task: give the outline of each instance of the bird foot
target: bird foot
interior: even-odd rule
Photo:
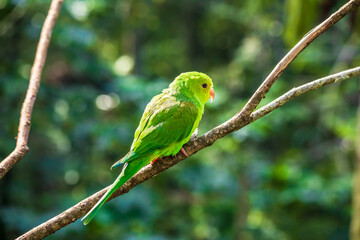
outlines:
[[[182,153],[187,157],[189,157],[185,149],[182,147],[181,150]]]
[[[152,161],[151,160],[151,165],[152,165],[158,160],[162,158],[158,158],[156,159]]]

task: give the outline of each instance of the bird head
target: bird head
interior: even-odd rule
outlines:
[[[214,101],[215,94],[212,81],[205,73],[195,72],[188,72],[180,74],[170,85],[170,88],[175,90],[191,99],[191,98],[195,99],[201,103],[201,104],[205,104],[210,98],[212,103],[213,99]]]

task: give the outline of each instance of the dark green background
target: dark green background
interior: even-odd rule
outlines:
[[[12,239],[65,210],[91,194],[112,183],[120,171],[110,171],[109,167],[129,150],[133,135],[146,103],[164,88],[181,72],[195,70],[207,73],[213,79],[216,98],[212,104],[208,104],[198,130],[201,134],[222,123],[238,112],[247,100],[275,65],[302,36],[346,2],[326,0],[251,1],[190,0],[98,1],[76,1],[66,0],[54,30],[40,89],[33,113],[29,143],[30,151],[0,182],[0,239]],[[353,79],[332,85],[299,97],[278,110],[239,131],[224,138],[174,167],[105,205],[90,225],[85,227],[78,221],[51,235],[48,239],[246,239],[282,240],[313,239],[347,239],[351,213],[351,192],[353,165],[355,156],[356,120],[359,92],[359,80]],[[0,0],[0,159],[4,158],[14,149],[20,109],[24,98],[41,28],[49,6],[49,1],[37,0]],[[359,12],[346,17],[310,45],[287,69],[262,102],[262,106],[295,86],[360,64]]]

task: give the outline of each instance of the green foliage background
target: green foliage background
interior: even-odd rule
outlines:
[[[194,0],[94,1],[66,0],[54,30],[47,61],[33,115],[29,144],[31,151],[0,182],[0,239],[12,239],[65,210],[91,194],[112,183],[119,171],[109,171],[109,167],[129,150],[133,134],[145,106],[150,99],[164,88],[181,72],[195,70],[207,73],[214,81],[216,98],[213,104],[208,104],[199,128],[200,134],[225,121],[237,112],[279,60],[303,35],[346,2],[320,0],[254,1],[216,0],[200,1]],[[90,225],[85,227],[78,221],[52,235],[48,239],[241,239],[298,240],[308,236],[312,239],[347,239],[351,212],[351,184],[356,144],[356,116],[360,86],[357,80],[348,80],[297,98],[280,109],[239,131],[224,138],[174,167],[105,205]],[[49,5],[49,1],[35,0],[0,0],[0,159],[4,158],[14,149],[20,109],[25,93],[40,31]],[[290,65],[261,104],[269,102],[289,89],[314,79],[342,70],[359,65],[359,14],[355,13],[345,18],[313,43]]]

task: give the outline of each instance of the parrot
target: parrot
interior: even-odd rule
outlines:
[[[159,159],[166,156],[173,156],[181,151],[188,158],[188,153],[184,150],[183,145],[188,142],[193,133],[198,126],[204,111],[204,105],[209,99],[214,100],[215,94],[212,81],[210,77],[203,73],[193,71],[182,73],[176,77],[174,81],[160,94],[153,97],[146,107],[134,135],[134,139],[128,153],[121,159],[113,164],[111,169],[122,166],[122,170],[120,174],[102,197],[86,215],[81,220],[86,225],[89,223],[98,211],[111,195],[142,168],[150,163],[152,164]]]

